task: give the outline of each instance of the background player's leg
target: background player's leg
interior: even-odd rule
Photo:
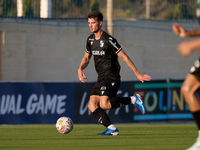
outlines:
[[[200,83],[195,76],[189,73],[186,78],[181,88],[181,91],[189,107],[191,112],[198,127],[198,137],[195,143],[188,149],[186,150],[199,150],[200,148],[200,103],[196,95],[196,91],[200,88]]]
[[[189,107],[191,112],[193,112],[200,111],[200,103],[196,95],[196,91],[200,88],[200,83],[195,76],[189,73],[186,78],[181,88],[181,91]]]

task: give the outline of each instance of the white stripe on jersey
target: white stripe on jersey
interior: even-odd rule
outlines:
[[[86,49],[85,50],[86,52],[90,54],[91,52]]]
[[[121,46],[120,48],[116,46],[116,43],[114,43],[110,40],[108,41],[112,44],[110,45],[114,45],[112,46],[118,50],[116,53],[116,55],[119,51],[120,49],[121,51]]]
[[[122,46],[118,51],[114,52],[117,54],[122,50]]]

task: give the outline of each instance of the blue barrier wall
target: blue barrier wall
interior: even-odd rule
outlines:
[[[91,90],[95,83],[91,82],[89,83],[19,83],[0,83],[0,124],[54,124],[59,117],[66,116],[71,117],[74,123],[98,123],[95,118],[88,109],[87,106]],[[133,81],[122,82],[119,90],[117,96],[123,97],[130,96],[138,92],[143,98],[146,109],[146,115],[141,115],[137,108],[132,105],[128,105],[123,107],[111,110],[106,110],[113,123],[118,123],[159,122],[164,121],[168,122],[173,121],[191,121],[193,118],[189,110],[188,106],[185,102],[180,90],[183,80],[156,80],[144,83]]]
[[[59,116],[66,116],[73,117],[73,108],[74,84],[72,83],[16,83],[0,83],[0,124],[40,124],[40,123],[44,124],[48,124],[55,123]]]
[[[146,122],[144,123],[153,122],[158,122],[165,121],[163,122],[178,121],[189,121],[194,120],[190,112],[187,104],[186,104],[182,94],[181,94],[180,90],[183,80],[156,80],[148,82],[144,83],[138,82],[131,81],[133,82],[122,82],[119,90],[117,96],[123,97],[130,96],[138,92],[143,98],[146,109],[146,114],[142,115],[137,108],[132,105],[128,105],[123,107],[112,110],[108,110],[106,111],[113,123],[131,123]],[[75,84],[75,91],[74,100],[75,98],[74,105],[74,123],[97,123],[96,119],[93,116],[87,108],[88,101],[90,92],[94,83],[87,84],[78,83],[80,84]]]

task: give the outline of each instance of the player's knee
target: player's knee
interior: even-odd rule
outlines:
[[[106,106],[105,105],[100,103],[100,107],[103,109],[106,109]]]
[[[192,95],[192,90],[186,85],[182,85],[181,87],[181,91],[184,97],[185,97],[185,101],[187,104],[191,102],[189,98],[188,100],[188,96]]]
[[[107,109],[105,110],[109,109],[111,108],[109,108],[107,103],[100,103],[100,107],[103,109]]]
[[[181,87],[181,91],[183,95],[188,94],[191,92],[189,87],[186,85],[182,85]]]
[[[94,104],[89,103],[88,106],[88,108],[92,113],[95,109]]]

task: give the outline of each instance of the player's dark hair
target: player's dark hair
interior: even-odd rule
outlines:
[[[89,15],[88,13],[88,18],[97,18],[98,21],[103,21],[103,14],[101,12],[97,11],[95,11],[91,12]]]

